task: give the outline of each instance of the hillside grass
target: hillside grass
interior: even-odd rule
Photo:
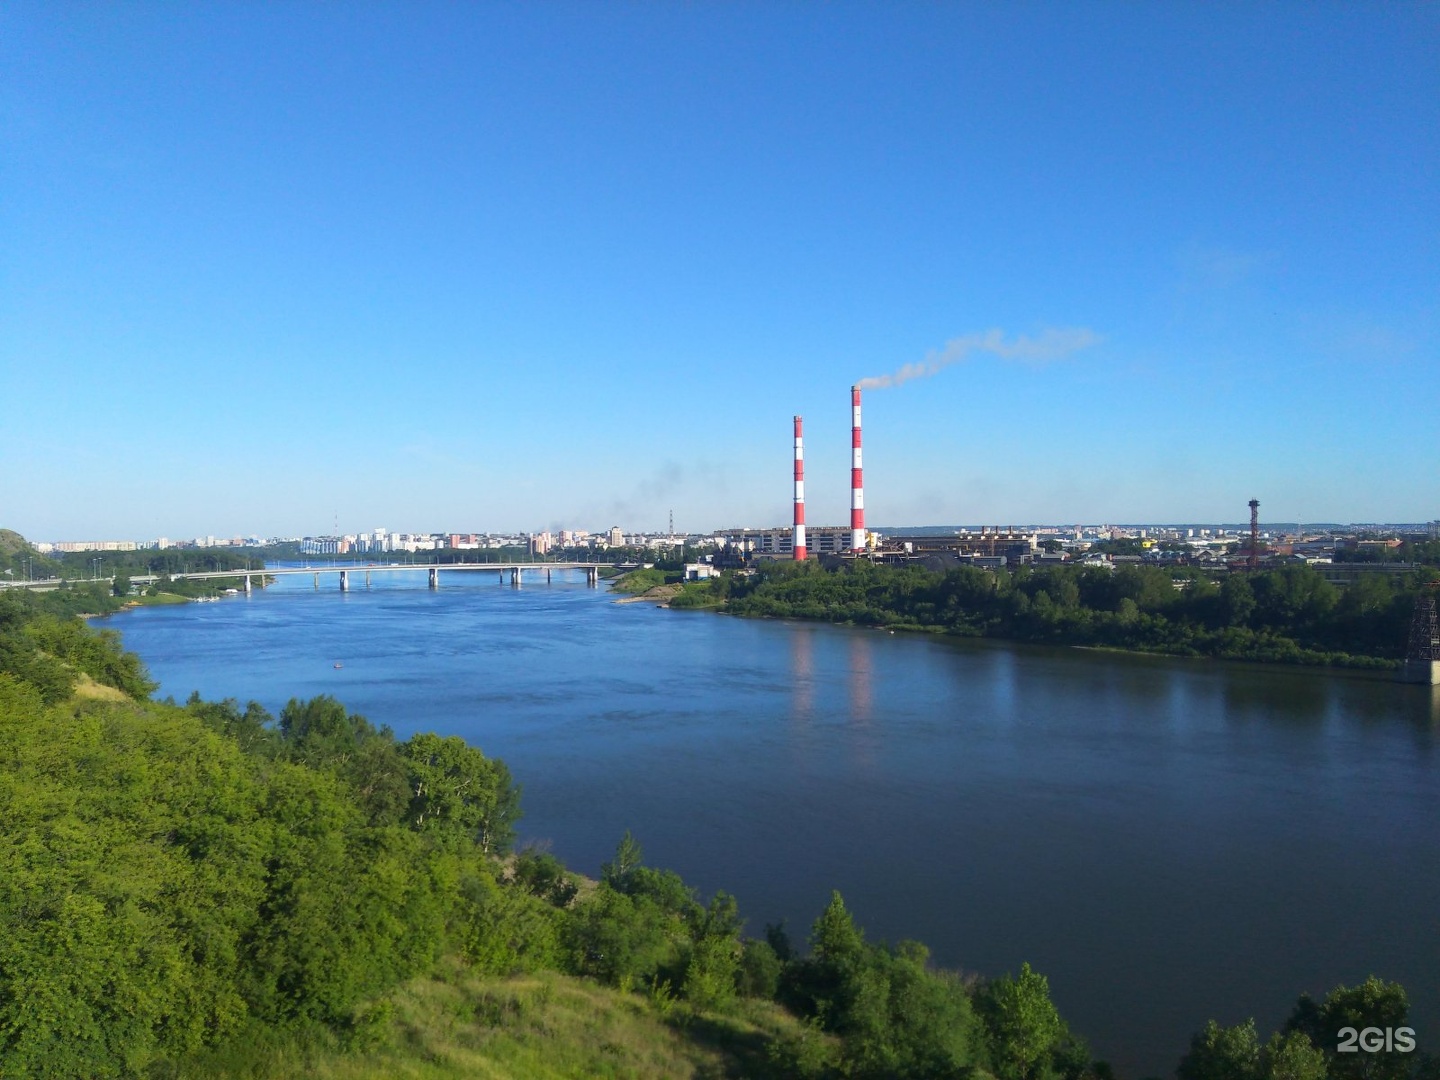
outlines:
[[[726,600],[711,587],[711,580],[683,582],[681,590],[670,602],[671,608],[690,609],[714,609],[723,607]]]
[[[154,595],[141,594],[127,597],[125,607],[159,606],[189,603],[190,598],[167,592],[159,592]]]
[[[98,682],[86,673],[76,671],[76,684],[73,691],[74,698],[84,700],[95,700],[117,702],[125,702],[131,700],[124,692],[114,687],[108,686]]]
[[[667,580],[666,572],[653,568],[641,568],[621,575],[613,580],[612,587],[614,591],[632,594],[642,594],[653,588],[666,584]]]
[[[685,1006],[551,972],[502,978],[474,974],[457,961],[446,961],[435,975],[413,980],[368,1010],[349,1042],[329,1033],[306,1032],[278,1040],[247,1039],[156,1071],[158,1075],[177,1080],[244,1077],[248,1080],[301,1076],[330,1080],[405,1078],[409,1080],[612,1078],[630,1080],[782,1076],[781,1067],[769,1059],[765,1047],[775,1037],[787,1042],[814,1037],[804,1025],[770,1002],[742,1002],[731,1015],[692,1012]]]

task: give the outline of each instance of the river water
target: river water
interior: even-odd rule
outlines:
[[[1171,1075],[1192,1034],[1210,1017],[1229,1025],[1254,1015],[1264,1037],[1282,1022],[1302,989],[1317,995],[1375,974],[1406,986],[1421,1049],[1436,1052],[1440,1031],[1440,706],[1435,691],[1371,678],[983,642],[960,642],[796,622],[759,621],[625,604],[570,573],[514,590],[487,572],[446,573],[432,592],[420,571],[352,576],[352,592],[340,594],[334,576],[286,578],[267,590],[217,603],[138,609],[108,619],[161,683],[161,696],[254,699],[276,713],[288,698],[328,693],[403,737],[422,729],[458,735],[507,762],[523,789],[521,839],[545,841],[569,866],[593,876],[629,827],[652,865],[673,868],[705,895],[722,888],[736,895],[753,934],[784,918],[798,943],[837,887],[871,939],[925,941],[938,964],[994,975],[1027,962],[1047,975],[1061,1015],[1125,1076]]]

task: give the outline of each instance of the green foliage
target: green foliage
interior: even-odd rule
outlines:
[[[488,758],[456,736],[443,737],[425,732],[400,745],[400,754],[409,769],[411,795],[408,814],[414,827],[441,837],[478,843],[482,853],[503,855],[514,841],[514,824],[519,815],[519,789],[513,784],[507,767],[501,761]]]
[[[1408,996],[1401,985],[1384,981],[1372,975],[1362,983],[1352,987],[1338,986],[1316,1007],[1310,999],[1301,997],[1288,1025],[1289,1030],[1304,1034],[1312,1045],[1326,1054],[1328,1075],[1334,1080],[1399,1080],[1408,1074],[1411,1055],[1394,1050],[1388,1052],[1342,1053],[1338,1051],[1340,1029],[1348,1027],[1359,1029],[1374,1027],[1382,1029],[1406,1026],[1408,1014]]]
[[[612,586],[614,591],[635,594],[644,593],[650,589],[667,583],[667,572],[657,567],[634,570],[615,578]]]
[[[631,831],[627,829],[617,847],[615,859],[602,865],[602,882],[622,892],[626,891],[633,872],[643,865],[643,850]]]
[[[1328,1075],[1326,1055],[1299,1032],[1276,1032],[1262,1052],[1260,1070],[1262,1076],[1269,1080],[1326,1080]]]
[[[1289,567],[1252,574],[1229,573],[1217,585],[1197,570],[1128,564],[1113,570],[1070,566],[1023,567],[1012,573],[961,567],[943,573],[915,567],[890,567],[861,561],[826,570],[808,564],[778,563],[760,567],[753,577],[730,576],[711,587],[710,601],[723,594],[725,611],[740,615],[808,618],[867,625],[933,629],[964,636],[988,636],[1049,643],[1100,646],[1194,656],[1366,667],[1394,667],[1403,655],[1416,583],[1371,582],[1339,592],[1310,567]]]
[[[984,1021],[987,1039],[996,1074],[1005,1080],[1032,1080],[1045,1074],[1047,1063],[1068,1032],[1050,998],[1048,980],[1024,962],[1018,977],[1004,976],[988,983],[977,996],[977,1006]]]
[[[1285,1027],[1262,1046],[1253,1019],[1227,1029],[1212,1020],[1192,1038],[1190,1050],[1176,1070],[1180,1080],[1390,1080],[1422,1075],[1425,1067],[1412,1060],[1413,1055],[1396,1050],[1388,1051],[1340,1052],[1341,1029],[1398,1028],[1406,1026],[1409,1004],[1403,987],[1372,977],[1354,987],[1339,986],[1318,1004],[1308,995],[1300,996]]]
[[[1253,1018],[1229,1028],[1222,1027],[1213,1020],[1209,1021],[1203,1031],[1193,1036],[1189,1053],[1181,1060],[1176,1073],[1178,1080],[1262,1080],[1261,1049]]]
[[[668,600],[669,607],[677,609],[697,609],[718,607],[724,603],[727,592],[727,582],[722,578],[712,578],[699,581],[684,582],[680,593]]]
[[[596,978],[610,985],[632,988],[653,980],[663,969],[674,969],[685,935],[683,926],[649,897],[632,897],[603,884],[588,897],[576,905],[565,925],[564,944],[569,970]]]
[[[520,852],[517,856],[512,871],[512,880],[516,886],[556,907],[564,908],[570,904],[577,895],[579,887],[576,876],[568,872],[560,861],[551,853],[531,849]]]
[[[783,964],[773,947],[766,941],[752,939],[743,941],[736,987],[743,996],[773,1000],[777,996]]]
[[[723,1009],[728,1007],[736,996],[742,950],[740,934],[742,924],[735,899],[724,892],[718,892],[703,913],[694,922],[691,941],[685,958],[681,989],[685,997],[697,1007],[703,1009]]]
[[[460,874],[459,935],[463,954],[479,970],[495,974],[502,974],[560,968],[565,962],[562,936],[566,921],[562,913],[552,905],[521,888],[508,888],[501,885],[483,862],[469,861],[463,863]]]
[[[60,565],[57,561],[42,555],[20,534],[12,530],[0,528],[0,574],[12,581],[43,580],[60,576]]]
[[[76,591],[60,589],[41,597],[16,590],[0,594],[0,672],[6,672],[36,688],[48,703],[66,700],[74,689],[77,671],[136,698],[146,698],[154,687],[138,657],[122,649],[118,633],[109,630],[95,631],[80,620],[54,613],[73,601]]]
[[[949,1077],[978,1061],[979,1034],[967,992],[956,977],[927,970],[928,951],[915,943],[903,943],[892,951],[867,943],[837,891],[811,930],[812,956],[786,965],[779,994],[803,1016],[813,1017],[824,1030],[841,1037],[844,1072],[853,1077]]]
[[[53,560],[57,566],[57,575],[73,579],[90,577],[94,574],[106,579],[116,576],[169,575],[185,573],[257,570],[264,566],[257,553],[220,548],[168,548],[163,550],[69,552],[60,554]]]
[[[148,676],[138,656],[122,649],[119,632],[111,630],[95,631],[78,620],[45,615],[30,621],[26,632],[41,651],[64,662],[101,683],[116,688],[134,698],[147,698],[157,685]]]

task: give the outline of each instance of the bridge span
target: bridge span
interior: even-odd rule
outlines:
[[[585,570],[588,587],[598,587],[600,569],[615,564],[578,562],[498,562],[493,563],[397,564],[331,564],[322,566],[270,568],[250,571],[235,570],[180,573],[170,575],[171,579],[202,580],[228,578],[243,578],[245,593],[252,592],[254,578],[272,578],[286,576],[313,575],[314,585],[318,590],[322,573],[338,575],[338,586],[341,591],[349,591],[353,575],[363,575],[365,586],[370,585],[370,574],[423,571],[427,573],[429,588],[439,588],[439,573],[495,573],[503,585],[508,573],[510,586],[520,587],[527,570],[537,575],[543,571],[546,583],[550,582],[554,570]],[[143,575],[130,578],[136,584],[148,584],[160,579],[158,575]]]
[[[130,581],[137,585],[149,585],[166,578],[173,580],[244,579],[244,592],[249,593],[254,589],[254,579],[259,578],[263,588],[264,579],[288,576],[312,575],[315,587],[320,588],[320,575],[337,575],[340,591],[349,591],[353,578],[363,575],[365,585],[369,586],[371,574],[423,571],[427,573],[429,588],[439,588],[439,573],[495,573],[500,582],[520,587],[527,572],[537,576],[543,571],[545,582],[549,584],[554,570],[584,570],[588,587],[598,587],[600,569],[617,567],[612,563],[580,562],[493,562],[488,563],[372,564],[330,564],[313,566],[183,572],[166,575],[150,574],[130,575]],[[52,589],[61,584],[62,578],[20,582],[0,581],[0,587]],[[76,579],[76,581],[113,581],[113,578]]]

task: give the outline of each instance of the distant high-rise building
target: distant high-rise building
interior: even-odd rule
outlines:
[[[609,531],[609,545],[616,547],[624,546],[624,533],[618,525],[613,527]]]

